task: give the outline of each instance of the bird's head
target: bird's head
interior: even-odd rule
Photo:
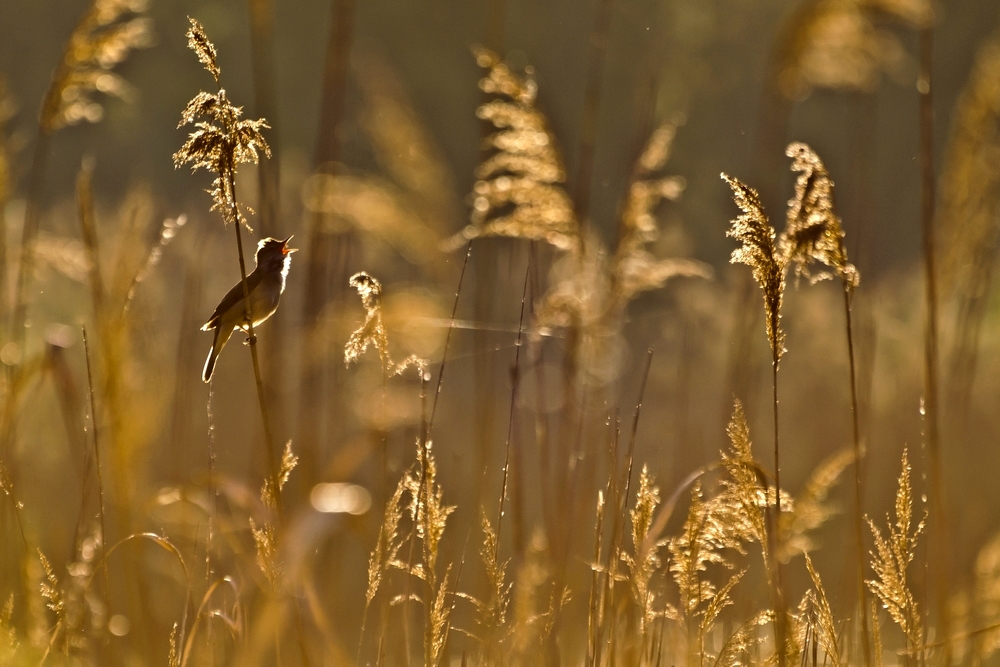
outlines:
[[[259,242],[255,257],[257,266],[266,272],[280,272],[286,275],[290,264],[291,254],[297,251],[297,249],[289,247],[288,243],[292,237],[290,236],[283,240],[272,238],[265,238]]]

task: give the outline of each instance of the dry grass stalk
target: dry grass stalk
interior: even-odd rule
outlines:
[[[710,278],[712,274],[711,268],[701,262],[680,258],[657,259],[646,247],[659,238],[660,231],[655,213],[662,201],[678,201],[686,186],[685,178],[678,176],[657,176],[670,157],[673,139],[678,129],[677,122],[664,122],[652,133],[634,168],[634,173],[619,221],[619,239],[611,266],[612,302],[626,304],[642,292],[660,288],[668,279],[680,276]]]
[[[498,98],[484,104],[477,111],[478,117],[491,123],[499,131],[487,138],[487,145],[497,151],[477,168],[472,223],[445,245],[456,250],[471,239],[486,236],[504,236],[545,241],[560,249],[577,255],[581,249],[580,231],[569,196],[560,185],[566,176],[554,137],[543,114],[536,108],[537,85],[531,77],[532,70],[528,67],[525,78],[515,74],[491,51],[478,47],[474,53],[477,63],[489,72],[479,85],[486,94],[497,94]]]
[[[739,516],[726,504],[706,500],[699,483],[695,483],[691,491],[691,501],[686,519],[679,535],[670,539],[668,549],[671,555],[669,569],[680,594],[679,616],[689,624],[697,617],[702,603],[713,600],[718,590],[714,584],[705,578],[704,574],[710,565],[732,566],[724,551],[729,550],[744,553],[744,527]]]
[[[762,640],[759,635],[759,628],[773,621],[773,612],[768,610],[758,612],[749,620],[743,624],[731,635],[727,638],[714,662],[712,667],[749,667],[753,662],[753,658],[757,648]]]
[[[123,98],[130,97],[130,90],[124,80],[110,70],[125,59],[132,50],[151,45],[151,21],[139,14],[146,9],[144,0],[94,0],[74,30],[66,44],[63,55],[43,99],[39,114],[38,133],[33,154],[21,243],[12,327],[14,342],[23,346],[28,291],[33,271],[35,245],[40,219],[40,207],[49,137],[60,128],[84,121],[97,123],[103,116],[103,107],[92,98],[97,92]]]
[[[217,52],[202,27],[196,20],[189,17],[188,46],[216,82],[217,93],[200,92],[191,99],[182,112],[179,128],[193,123],[195,129],[173,157],[175,168],[190,163],[192,171],[202,168],[213,170],[217,176],[210,191],[213,201],[212,210],[219,210],[225,224],[234,223],[246,315],[245,321],[266,445],[271,487],[280,490],[281,462],[277,461],[277,455],[269,421],[251,313],[250,296],[240,226],[249,227],[238,202],[235,183],[238,166],[243,163],[257,163],[261,153],[270,158],[270,149],[261,132],[269,126],[264,119],[252,120],[242,118],[242,109],[232,104],[221,86],[221,71],[217,63]],[[275,493],[277,514],[282,514],[280,493]]]
[[[769,223],[758,193],[738,180],[723,173],[721,177],[731,186],[735,203],[744,213],[733,220],[727,235],[739,241],[741,246],[732,252],[731,263],[743,263],[750,267],[753,277],[763,294],[766,331],[772,354],[772,405],[774,432],[774,465],[775,495],[773,529],[767,533],[773,542],[770,548],[773,559],[781,547],[776,543],[782,507],[781,499],[778,403],[778,370],[781,357],[784,352],[784,334],[780,325],[786,266],[782,255],[775,243],[776,233]],[[772,582],[776,618],[775,631],[779,667],[786,667],[786,613],[780,561],[768,568],[773,573]]]
[[[387,503],[376,546],[369,559],[368,572],[368,584],[366,592],[366,610],[374,598],[391,563],[397,559],[398,551],[401,545],[398,532],[403,511],[402,502],[402,495],[406,488],[406,479],[402,478],[398,484],[393,494]]]
[[[292,452],[292,440],[288,440],[284,448],[276,479],[266,477],[259,496],[268,515],[260,525],[250,518],[250,526],[256,549],[256,557],[257,565],[265,575],[272,589],[276,591],[281,590],[284,585],[284,570],[280,557],[280,540],[278,523],[273,516],[277,513],[281,505],[281,492],[291,473],[298,464],[298,457]]]
[[[854,266],[848,262],[843,240],[844,236],[841,220],[836,213],[834,205],[834,184],[825,166],[817,154],[807,144],[796,142],[787,146],[786,155],[792,159],[791,170],[797,173],[794,198],[789,201],[786,226],[779,243],[783,265],[795,264],[796,276],[804,276],[812,281],[822,280],[831,276],[824,273],[810,275],[809,266],[815,261],[829,267],[843,282],[846,289],[854,290],[859,283],[860,278]]]
[[[874,649],[874,664],[878,667],[883,667],[883,646],[881,634],[881,626],[875,602],[870,601],[869,616],[871,620],[872,636],[872,641]]]
[[[181,656],[178,647],[178,631],[179,627],[177,623],[173,624],[169,638],[168,663],[168,667],[181,667]]]
[[[813,280],[820,280],[830,275],[824,272],[811,277],[808,266],[816,261],[831,269],[842,285],[850,372],[853,439],[855,512],[854,521],[858,575],[858,592],[860,609],[868,608],[864,580],[864,547],[862,474],[863,452],[861,442],[853,330],[852,305],[853,294],[860,282],[860,273],[848,261],[842,225],[834,205],[834,184],[822,160],[809,146],[803,143],[791,143],[786,150],[786,155],[793,159],[791,170],[798,173],[795,186],[795,196],[788,204],[786,229],[781,238],[781,247],[787,263],[795,263],[796,275],[803,275]],[[861,613],[863,650],[866,666],[871,664],[869,633],[867,614]]]
[[[429,442],[424,446],[418,445],[418,470],[406,478],[407,490],[410,496],[409,515],[415,527],[416,536],[421,540],[423,560],[422,572],[432,589],[436,588],[436,565],[441,542],[449,515],[457,508],[443,504],[443,490],[437,483],[437,471],[436,462],[431,452],[433,445]]]
[[[67,628],[67,609],[63,594],[61,585],[52,567],[42,551],[38,548],[37,555],[45,577],[40,582],[39,590],[41,597],[46,601],[44,606],[56,616],[56,623],[48,633],[48,640],[43,661],[56,646],[57,640],[62,639],[62,649],[68,656],[69,648],[69,640]]]
[[[512,584],[506,581],[506,571],[509,561],[500,561],[498,557],[499,549],[498,536],[485,513],[481,513],[481,522],[484,540],[480,551],[489,587],[489,592],[485,603],[478,604],[479,614],[477,622],[482,634],[482,659],[486,665],[492,660],[494,647],[498,637],[502,638],[507,629],[508,611],[510,601]]]
[[[742,539],[760,544],[766,566],[770,569],[770,552],[766,514],[768,507],[774,504],[775,498],[768,488],[752,452],[752,443],[743,404],[736,398],[732,415],[726,431],[731,445],[729,450],[720,453],[721,464],[727,473],[721,484],[722,492],[714,502],[728,505],[733,518],[737,521],[734,525]],[[788,500],[783,497],[782,502],[788,504]]]
[[[639,630],[645,645],[650,627],[658,615],[655,606],[656,596],[650,585],[653,576],[660,566],[659,549],[667,541],[655,541],[652,547],[643,551],[643,546],[648,536],[656,509],[660,502],[659,489],[655,484],[653,476],[649,474],[647,466],[644,465],[641,472],[634,508],[630,511],[633,554],[624,556],[628,569],[634,600],[639,612]]]
[[[567,253],[558,260],[553,272],[556,278],[535,309],[535,327],[542,330],[551,328],[580,329],[579,364],[596,384],[603,384],[618,377],[621,351],[620,335],[626,306],[641,293],[661,288],[669,279],[681,277],[711,278],[713,270],[705,263],[681,257],[656,258],[647,247],[660,237],[655,211],[663,201],[677,201],[685,188],[684,178],[675,176],[656,176],[670,156],[670,143],[676,130],[674,123],[666,123],[654,132],[635,166],[627,197],[618,220],[618,240],[614,252],[609,252],[598,238],[588,237],[584,249],[578,253]]]
[[[925,521],[921,520],[916,526],[912,526],[913,497],[910,482],[910,466],[906,450],[904,449],[895,503],[895,523],[891,522],[887,515],[887,536],[883,534],[869,518],[869,524],[873,535],[876,551],[872,553],[871,566],[877,578],[867,581],[868,586],[878,597],[894,622],[900,627],[906,639],[908,651],[922,651],[924,638],[924,623],[915,598],[910,588],[907,570],[915,555],[916,541],[925,528]]]
[[[387,502],[377,541],[368,561],[368,582],[366,590],[364,608],[359,636],[357,662],[361,664],[361,653],[363,646],[368,611],[389,570],[398,559],[398,552],[403,543],[399,536],[399,524],[403,514],[402,496],[406,489],[406,475],[398,482],[394,492]]]
[[[827,502],[829,494],[845,469],[853,463],[855,459],[852,449],[844,449],[823,461],[816,467],[788,510],[783,513],[781,527],[781,560],[784,562],[796,555],[806,553],[816,548],[813,533],[831,518],[838,509]]]
[[[776,243],[776,233],[769,223],[758,193],[735,178],[722,173],[722,179],[729,184],[733,192],[734,201],[743,213],[731,222],[731,227],[726,236],[736,239],[741,245],[731,254],[731,263],[741,263],[750,267],[754,279],[763,292],[766,331],[775,365],[784,353],[784,334],[780,325],[782,300],[785,283],[785,269],[784,258]]]
[[[365,321],[361,327],[353,332],[345,345],[344,356],[345,365],[349,365],[359,359],[370,346],[374,346],[378,353],[382,364],[383,370],[387,372],[391,365],[389,358],[388,340],[383,321],[381,303],[382,285],[379,281],[365,272],[360,272],[353,275],[349,280],[349,284],[356,289],[361,299],[366,312]]]
[[[361,327],[353,332],[345,345],[344,352],[345,365],[355,364],[370,346],[374,346],[378,352],[384,375],[397,375],[403,373],[408,367],[415,367],[420,377],[426,373],[427,361],[412,354],[400,363],[394,363],[390,355],[387,332],[384,326],[382,308],[382,285],[378,280],[365,272],[359,272],[350,277],[349,284],[357,290],[366,313],[365,320]]]
[[[127,99],[132,95],[128,84],[111,70],[127,58],[132,50],[150,46],[152,42],[151,20],[140,15],[146,8],[145,0],[95,0],[74,30],[66,45],[61,62],[55,73],[42,105],[40,121],[43,132],[50,133],[66,125],[72,125],[82,122],[98,122],[103,116],[103,108],[91,97],[96,93]]]
[[[818,573],[814,567],[807,551],[804,556],[807,569],[811,579],[815,596],[817,622],[815,627],[819,631],[815,634],[819,644],[829,658],[833,667],[840,667],[841,661],[835,620],[824,588]]]
[[[429,608],[428,620],[429,626],[425,632],[425,665],[436,666],[440,664],[442,660],[450,627],[450,619],[453,605],[448,604],[448,598],[451,593],[448,586],[448,580],[451,570],[451,564],[445,570]]]
[[[605,509],[605,491],[598,491],[596,507],[596,522],[593,552],[591,566],[591,586],[588,607],[588,637],[586,665],[594,665],[597,659],[603,628],[603,617],[605,597],[607,588],[604,578],[607,574],[601,561],[603,548]],[[612,483],[609,477],[608,486],[608,492]]]
[[[182,113],[178,127],[191,125],[195,127],[182,147],[173,156],[175,167],[190,165],[193,171],[202,168],[215,172],[218,176],[213,182],[210,192],[214,202],[212,210],[218,210],[226,223],[241,223],[251,231],[237,201],[235,190],[235,173],[239,164],[247,163],[256,164],[261,154],[270,157],[270,149],[261,131],[269,127],[264,119],[242,119],[242,109],[230,101],[221,85],[215,49],[196,20],[190,18],[191,26],[188,32],[188,45],[196,54],[199,60],[212,75],[219,87],[216,93],[200,92],[189,101]]]
[[[407,488],[411,500],[409,510],[416,537],[420,539],[422,550],[422,564],[410,570],[425,580],[428,595],[424,600],[425,616],[425,665],[436,665],[442,649],[442,637],[446,631],[447,619],[444,615],[444,597],[447,593],[447,580],[450,564],[438,585],[437,560],[448,517],[457,508],[443,504],[443,490],[437,483],[437,473],[436,462],[432,454],[432,443],[428,442],[424,445],[418,444],[418,454],[417,471],[407,477]]]

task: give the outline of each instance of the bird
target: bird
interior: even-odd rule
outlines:
[[[288,247],[291,236],[285,239],[266,238],[259,241],[255,257],[256,267],[246,278],[250,310],[253,326],[257,327],[276,312],[281,295],[284,291],[291,260],[291,255],[298,249]],[[207,322],[201,327],[202,331],[214,331],[214,339],[203,369],[202,379],[206,383],[210,382],[219,355],[236,328],[249,332],[242,280],[227,292]]]

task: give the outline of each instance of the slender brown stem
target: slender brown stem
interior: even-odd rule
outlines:
[[[87,369],[88,389],[93,437],[95,466],[98,484],[99,506],[99,518],[101,529],[102,568],[104,572],[106,603],[110,609],[110,586],[107,568],[107,534],[105,526],[105,509],[101,468],[96,408],[93,387],[93,380],[88,340],[85,327],[81,326]]]
[[[208,586],[212,586],[212,552],[214,536],[215,519],[218,514],[218,496],[215,478],[215,431],[214,416],[212,407],[213,395],[213,386],[210,382],[206,410],[208,422],[208,491],[211,502],[208,513],[208,521],[206,541],[206,582]],[[209,623],[206,626],[206,642],[209,654],[214,657],[214,642],[212,628],[213,624]]]
[[[782,578],[782,569],[779,551],[781,544],[781,499],[779,443],[778,394],[778,378],[779,358],[777,346],[772,346],[773,350],[772,359],[772,395],[774,435],[775,492],[774,521],[772,528],[772,539],[773,543],[771,557],[773,563],[776,649],[779,667],[785,667],[786,661],[787,624],[785,601]]]
[[[258,400],[264,431],[271,481],[278,515],[282,515],[282,503],[279,485],[279,476],[277,456],[269,421],[264,390],[256,345],[257,341],[253,326],[245,261],[242,245],[240,216],[237,206],[235,183],[235,168],[231,163],[219,177],[228,179],[232,205],[230,214],[234,224],[244,298],[245,319],[248,336],[247,341],[250,347]]]
[[[940,445],[938,391],[938,342],[934,220],[935,201],[934,148],[934,120],[932,79],[933,59],[933,26],[929,24],[920,30],[920,74],[918,80],[920,127],[920,152],[923,242],[926,312],[925,349],[925,433],[929,464],[928,469],[930,515],[936,524],[936,534],[931,538],[932,576],[940,634],[945,637],[950,636],[950,616],[946,583],[947,573],[947,547],[948,531],[943,492]],[[947,642],[943,648],[944,665],[951,665],[951,646]]]
[[[515,358],[512,370],[512,384],[509,411],[509,418],[506,442],[506,449],[499,506],[498,511],[494,560],[498,562],[498,556],[502,522],[504,514],[503,510],[507,492],[510,461],[510,448],[512,437],[516,396],[520,378],[519,363],[522,341],[525,310],[531,256],[529,253],[529,262],[526,268],[521,302],[518,333],[515,345]]]
[[[844,279],[843,288],[851,388],[851,401],[855,482],[854,486],[855,496],[855,535],[857,555],[859,604],[861,612],[863,653],[866,667],[871,667],[870,633],[867,614],[867,597],[864,579],[865,550],[863,536],[862,452],[861,448],[854,345],[853,339],[852,304],[853,289],[848,282]]]
[[[441,392],[448,351],[450,346],[459,299],[469,260],[471,254],[472,242],[470,240],[461,270],[459,281],[456,291],[455,298],[444,345],[441,364],[435,389],[434,398],[431,407],[430,417],[426,425],[425,443],[430,439],[439,398]]]

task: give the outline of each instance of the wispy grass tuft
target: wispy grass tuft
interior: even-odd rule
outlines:
[[[912,526],[913,496],[910,480],[911,469],[906,450],[904,450],[895,502],[895,521],[891,522],[887,515],[887,534],[883,534],[869,518],[869,523],[873,536],[876,549],[872,555],[871,566],[877,578],[866,582],[893,620],[901,629],[907,641],[907,649],[912,652],[922,652],[924,643],[924,620],[910,585],[908,567],[915,557],[916,541],[926,528],[924,519]]]

